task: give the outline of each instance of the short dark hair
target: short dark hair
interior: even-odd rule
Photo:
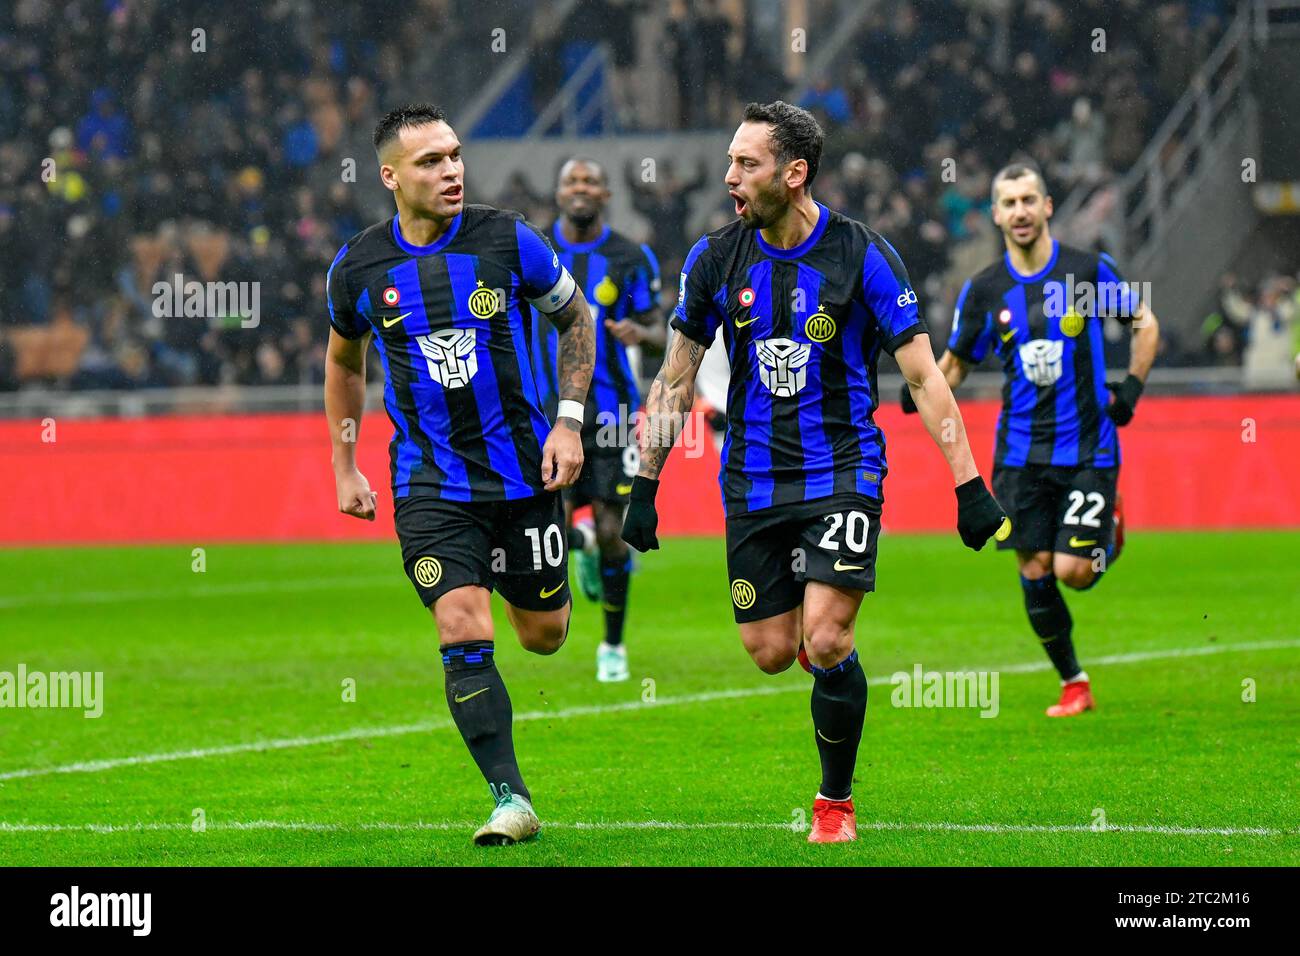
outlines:
[[[409,104],[389,111],[380,120],[374,129],[373,142],[377,154],[389,142],[398,137],[401,129],[426,125],[435,122],[446,122],[445,112],[441,108],[431,104]]]
[[[603,185],[608,186],[608,176],[604,164],[590,156],[582,155],[575,155],[562,161],[557,169],[556,176],[557,184],[560,179],[565,168],[572,164],[580,164],[593,167],[598,171]]]
[[[1048,194],[1046,183],[1041,171],[1032,162],[1018,161],[1006,165],[995,174],[990,185],[992,203],[997,204],[997,184],[1006,180],[1015,180],[1027,175],[1031,175],[1037,178],[1040,191],[1045,198]]]
[[[795,159],[804,159],[809,167],[804,187],[810,186],[818,171],[824,143],[824,132],[811,112],[779,100],[766,104],[751,102],[745,108],[744,121],[768,123],[772,126],[771,145],[779,165],[783,165]]]

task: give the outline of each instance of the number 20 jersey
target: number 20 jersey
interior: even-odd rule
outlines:
[[[760,233],[737,220],[700,239],[686,257],[673,327],[707,347],[721,329],[731,366],[720,480],[726,514],[731,516],[850,491],[881,499],[886,467],[884,436],[872,417],[878,402],[876,367],[881,348],[891,353],[925,329],[908,275],[896,251],[875,231],[818,203],[819,221],[805,241],[790,250],[769,246]]]

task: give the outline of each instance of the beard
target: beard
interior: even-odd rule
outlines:
[[[598,211],[594,207],[588,210],[576,211],[567,211],[564,216],[576,227],[581,230],[585,230],[592,225],[599,215]]]
[[[740,216],[743,224],[751,230],[758,230],[770,226],[779,219],[784,210],[781,200],[781,190],[779,177],[774,177],[766,187],[756,190],[751,200],[747,202],[745,210]]]

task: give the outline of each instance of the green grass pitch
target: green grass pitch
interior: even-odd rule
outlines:
[[[1099,710],[1068,721],[1043,717],[1059,687],[1026,623],[1011,556],[965,551],[954,536],[882,536],[877,591],[864,601],[856,638],[872,687],[855,788],[860,831],[857,844],[814,848],[795,827],[809,809],[820,776],[808,711],[809,678],[798,668],[767,678],[745,656],[732,623],[721,540],[671,539],[641,562],[633,581],[628,633],[632,680],[616,686],[594,682],[599,611],[579,596],[568,645],[548,659],[522,652],[497,607],[499,663],[515,703],[517,752],[545,827],[539,841],[512,848],[476,849],[469,837],[491,808],[487,790],[447,716],[433,625],[400,570],[396,543],[207,547],[205,572],[193,572],[191,547],[0,550],[0,671],[103,671],[105,712],[98,720],[60,709],[0,709],[0,863],[11,865],[293,865],[1210,864],[1300,865],[1300,588],[1296,587],[1300,533],[1138,533],[1107,580],[1091,593],[1069,595],[1079,653],[1094,682]],[[919,663],[927,670],[1000,670],[1000,711],[992,720],[971,709],[893,708],[889,675]]]

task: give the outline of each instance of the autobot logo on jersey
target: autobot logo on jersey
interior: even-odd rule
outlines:
[[[472,328],[462,329],[448,329],[415,338],[426,360],[431,377],[447,389],[463,387],[469,383],[478,370],[477,355],[475,351],[477,329]]]
[[[1036,339],[1019,347],[1019,355],[1023,374],[1027,380],[1040,387],[1053,385],[1062,375],[1062,358],[1064,342],[1060,340],[1052,340]]]
[[[904,290],[897,298],[896,302],[899,307],[903,308],[910,304],[918,304],[918,298],[913,290],[909,287]]]
[[[811,345],[784,338],[771,338],[754,342],[759,363],[759,374],[762,382],[775,397],[792,397],[805,386],[807,374],[806,366],[811,354]]]

